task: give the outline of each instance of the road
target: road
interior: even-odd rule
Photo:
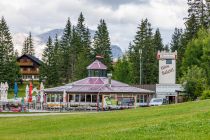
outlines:
[[[70,112],[68,113],[20,113],[14,114],[16,113],[1,114],[0,112],[0,118],[11,117],[23,117],[38,116],[50,116],[54,115],[52,116],[57,115],[71,115],[82,114],[86,114],[99,113],[97,112]]]

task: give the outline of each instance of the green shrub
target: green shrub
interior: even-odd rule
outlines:
[[[210,99],[210,90],[204,90],[202,94],[201,99]]]

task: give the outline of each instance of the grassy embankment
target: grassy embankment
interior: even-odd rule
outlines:
[[[202,139],[210,139],[210,100],[205,100],[203,101],[191,102],[180,104],[157,107],[143,108],[128,110],[109,112],[104,112],[92,114],[63,115],[55,116],[41,116],[27,117],[5,118],[0,118],[0,140],[9,139],[15,140],[16,139],[24,140],[28,139],[32,140],[37,139],[37,140],[44,139],[46,140],[57,139],[67,140],[72,139],[92,139],[98,139],[107,140],[112,139],[116,140],[121,139],[125,140],[132,139],[178,139],[176,140],[185,139],[193,140]]]

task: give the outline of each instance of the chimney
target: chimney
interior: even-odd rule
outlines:
[[[100,61],[104,58],[102,55],[96,55],[96,59]]]
[[[112,74],[110,73],[107,74],[108,78],[108,84],[111,88],[111,82]]]

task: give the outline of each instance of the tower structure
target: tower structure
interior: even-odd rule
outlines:
[[[176,84],[176,63],[177,55],[177,51],[173,52],[160,51],[159,50],[157,54],[157,58],[159,61],[159,84]]]
[[[162,51],[158,51],[157,56],[158,61],[159,59],[159,84],[156,84],[156,97],[159,98],[164,98],[166,99],[168,103],[175,103],[179,102],[178,91],[182,91],[183,89],[181,85],[180,84],[176,84],[176,67],[177,51],[173,52]]]

